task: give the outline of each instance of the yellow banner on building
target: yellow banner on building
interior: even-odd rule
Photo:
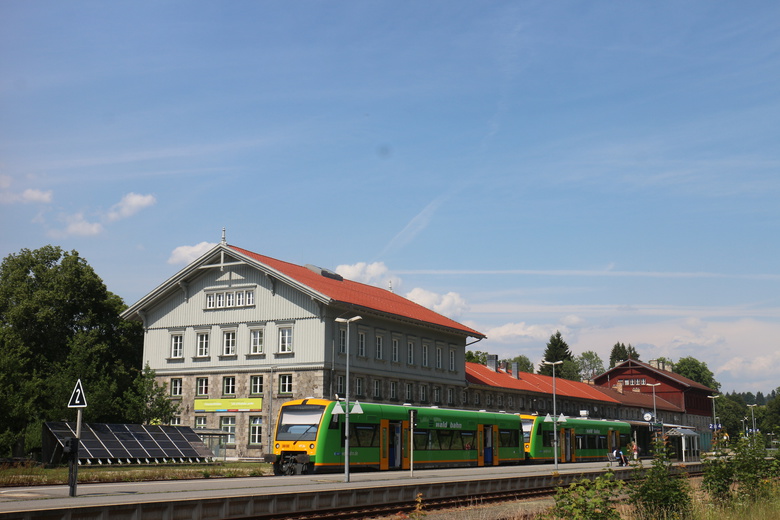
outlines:
[[[262,411],[262,398],[251,398],[249,399],[195,399],[194,406],[195,413],[212,412],[257,412]]]

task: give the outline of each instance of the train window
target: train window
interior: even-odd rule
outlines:
[[[607,440],[607,436],[605,435],[598,435],[598,444],[597,449],[603,450],[607,450],[608,448]]]
[[[437,450],[447,450],[451,449],[453,438],[455,432],[451,430],[431,430],[431,449]]]
[[[462,446],[462,448],[468,450],[476,448],[475,437],[475,432],[471,431],[460,431],[460,439]]]
[[[292,406],[283,407],[277,431],[277,440],[288,441],[315,440],[319,424],[325,407],[316,405],[296,405]]]
[[[553,442],[554,432],[552,431],[544,431],[543,436],[543,444],[541,444],[545,447],[551,447],[553,446]]]
[[[575,443],[576,449],[580,450],[585,448],[585,436],[581,434],[575,434]]]
[[[504,447],[519,446],[519,430],[499,430],[499,446]]]
[[[379,438],[377,434],[377,424],[358,424],[352,423],[350,426],[350,447],[379,447]]]
[[[428,450],[428,430],[414,430],[414,437],[413,442],[415,450]]]

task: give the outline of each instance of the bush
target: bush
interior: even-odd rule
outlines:
[[[638,518],[651,520],[664,519],[683,519],[691,517],[692,511],[692,494],[686,474],[676,475],[672,473],[672,464],[670,454],[670,448],[662,438],[657,438],[654,444],[654,453],[651,467],[646,471],[643,478],[632,485],[630,495],[634,502]]]
[[[585,479],[578,480],[572,483],[567,487],[558,489],[555,498],[555,506],[552,511],[553,517],[578,520],[619,520],[620,516],[614,507],[614,503],[624,489],[625,483],[621,480],[615,480],[614,473],[610,470],[605,475],[597,477],[593,480]]]

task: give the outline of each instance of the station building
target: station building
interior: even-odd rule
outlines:
[[[553,406],[553,378],[498,365],[497,356],[490,356],[486,365],[465,362],[465,350],[486,335],[384,289],[348,280],[333,272],[313,265],[295,265],[228,244],[223,240],[124,311],[124,318],[144,323],[144,359],[180,406],[176,424],[227,432],[227,458],[258,459],[269,449],[275,419],[282,402],[308,397],[332,398],[345,396],[348,370],[350,400],[536,414],[556,413],[573,416],[639,421],[648,410],[658,409],[659,420],[688,425],[691,416],[704,412],[698,400],[707,390],[640,362],[625,362],[588,384],[555,378],[555,406]],[[661,381],[654,399],[640,383],[642,370],[646,372],[645,381]]]

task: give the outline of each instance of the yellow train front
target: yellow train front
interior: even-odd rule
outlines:
[[[441,408],[361,403],[359,412],[353,407],[349,417],[349,454],[350,470],[408,470],[413,462],[415,468],[478,466],[522,463],[525,459],[522,424],[519,415],[448,409]],[[321,399],[304,399],[287,402],[281,407],[273,443],[273,456],[265,458],[274,465],[274,473],[278,475],[344,471],[345,417],[342,409],[345,404]]]

